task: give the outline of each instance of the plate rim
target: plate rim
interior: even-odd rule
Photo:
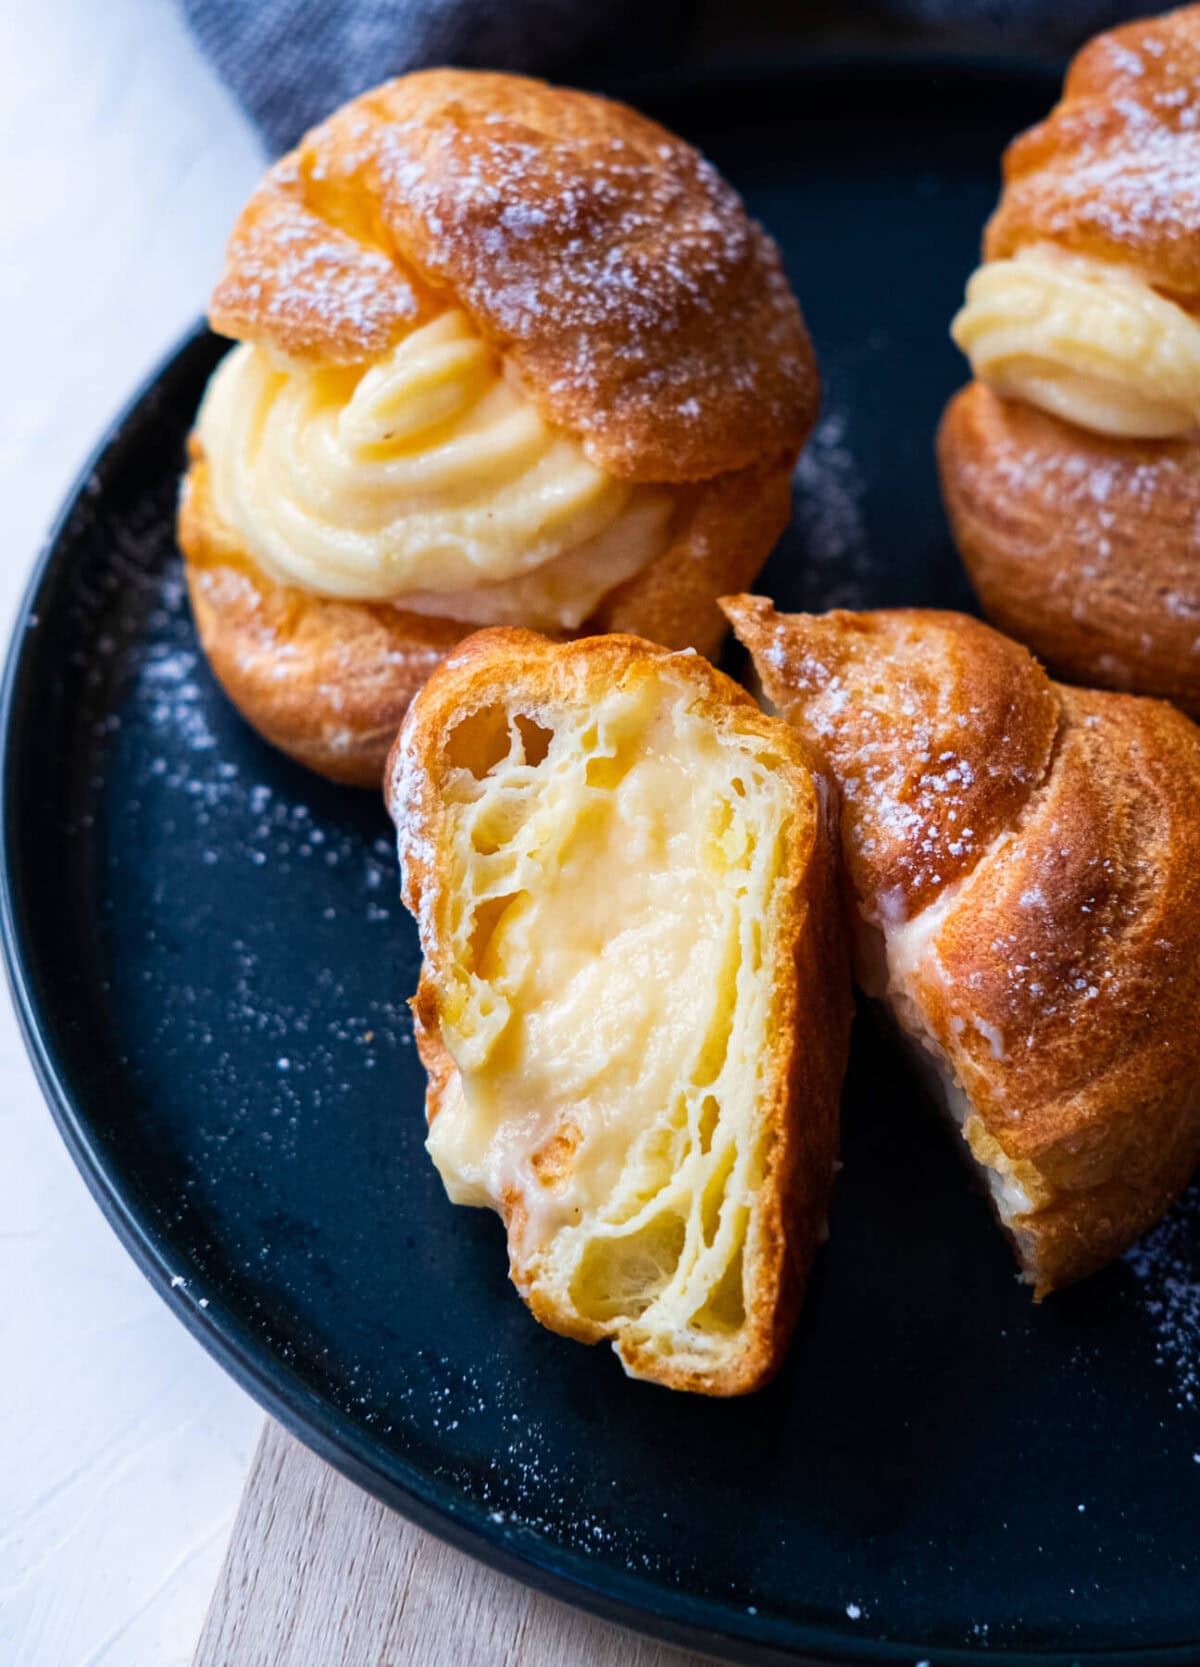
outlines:
[[[304,1389],[275,1353],[261,1360],[219,1303],[201,1309],[171,1265],[162,1237],[135,1204],[93,1140],[83,1097],[72,1094],[45,1034],[30,972],[38,951],[19,927],[15,776],[21,743],[14,730],[14,711],[32,673],[27,645],[42,593],[56,579],[72,518],[108,465],[114,465],[144,407],[202,343],[219,340],[201,319],[183,332],[136,385],[80,467],[37,553],[11,623],[0,690],[0,934],[7,985],[33,1072],[63,1141],[100,1212],[144,1277],[202,1347],[266,1413],[350,1481],[418,1526],[512,1579],[625,1628],[688,1649],[757,1667],[817,1667],[821,1664],[915,1662],[935,1667],[971,1667],[980,1659],[978,1650],[854,1634],[790,1617],[748,1616],[736,1632],[721,1623],[722,1601],[690,1596],[643,1577],[606,1568],[598,1580],[587,1578],[588,1558],[572,1548],[549,1545],[535,1531],[492,1525],[445,1487],[431,1486],[427,1495],[372,1466],[366,1442],[334,1407]],[[634,97],[690,95],[723,83],[783,85],[824,73],[891,73],[902,79],[931,74],[1049,81],[1054,69],[1044,60],[981,54],[817,52],[796,61],[650,74],[615,88]],[[1101,1667],[1190,1667],[1200,1646],[1200,1617],[1196,1641],[1137,1646],[1058,1647],[1037,1651],[989,1647],[987,1657],[1005,1667]],[[716,1611],[703,1625],[687,1615],[699,1605]]]

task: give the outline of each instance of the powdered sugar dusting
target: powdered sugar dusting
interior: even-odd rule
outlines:
[[[1178,1409],[1195,1410],[1200,1399],[1200,1186],[1192,1186],[1166,1217],[1127,1253],[1124,1260],[1138,1282],[1139,1304],[1153,1330],[1155,1363],[1170,1373]]]
[[[1047,229],[1065,233],[1077,227],[1089,227],[1119,242],[1136,243],[1150,231],[1158,235],[1173,232],[1195,237],[1200,231],[1200,135],[1195,132],[1197,105],[1180,111],[1181,125],[1169,128],[1160,121],[1162,111],[1123,98],[1115,104],[1123,123],[1120,137],[1054,177],[1061,200],[1046,216]]]
[[[805,397],[809,374],[797,314],[771,245],[747,217],[735,192],[699,154],[681,143],[648,147],[644,135],[592,116],[574,133],[555,131],[555,120],[542,111],[543,133],[516,121],[456,123],[400,120],[381,127],[374,144],[384,210],[400,232],[421,241],[428,270],[454,289],[468,311],[504,340],[560,421],[602,434],[604,447],[636,464],[644,438],[621,434],[628,425],[654,419],[658,444],[689,458],[694,448],[707,448],[702,420],[732,402],[755,432],[795,420],[788,408]]]
[[[806,428],[817,388],[806,333],[773,243],[747,215],[739,197],[700,153],[612,104],[516,81],[498,98],[485,82],[447,72],[415,81],[400,80],[335,116],[274,169],[242,218],[213,308],[218,327],[239,335],[264,336],[285,352],[320,352],[336,360],[380,351],[430,288],[452,293],[557,423],[582,435],[598,461],[643,480],[705,477],[775,455]]]
[[[768,696],[806,732],[837,774],[861,872],[858,877],[870,895],[926,899],[973,866],[994,836],[1019,784],[1032,790],[1042,778],[1058,709],[1040,674],[1033,673],[1018,702],[1013,677],[992,686],[963,678],[953,628],[941,639],[928,626],[896,617],[869,615],[855,628],[837,620],[772,614],[769,609],[748,633]],[[984,652],[996,652],[984,637]]]
[[[121,771],[118,815],[106,766],[95,775],[70,831],[78,838],[103,841],[119,887],[133,885],[126,869],[145,855],[131,856],[126,829],[154,828],[154,860],[169,877],[180,862],[193,869],[187,886],[138,877],[137,886],[152,894],[145,931],[121,952],[141,964],[141,977],[171,992],[146,1021],[146,1044],[163,1054],[182,1049],[203,1061],[223,1091],[213,1097],[213,1123],[199,1136],[215,1153],[233,1141],[250,1141],[290,1155],[306,1116],[332,1110],[352,1093],[354,1076],[413,1040],[404,985],[387,985],[363,1003],[328,966],[314,966],[306,1000],[281,989],[273,957],[265,951],[280,924],[270,909],[259,919],[238,915],[233,936],[215,901],[226,890],[257,897],[265,869],[302,902],[313,893],[317,871],[327,874],[318,918],[332,930],[343,916],[365,952],[373,933],[393,935],[404,913],[396,899],[396,865],[385,816],[365,797],[338,798],[307,774],[284,765],[249,733],[216,686],[197,642],[179,560],[161,553],[170,538],[173,483],[168,475],[146,503],[127,508],[119,525],[104,531],[105,562],[77,579],[78,636],[90,646],[71,659],[103,714],[91,724],[96,747]],[[256,1122],[235,1061],[262,1043],[277,1063],[270,1112]],[[208,964],[226,968],[215,989],[201,989],[180,976],[172,941],[189,932],[212,937]],[[366,826],[344,812],[348,805],[366,810]],[[165,927],[160,914],[187,910]],[[101,817],[94,797],[108,791]]]
[[[1121,257],[1151,270],[1157,283],[1185,294],[1196,291],[1195,242],[1200,230],[1200,62],[1191,18],[1182,13],[1163,17],[1121,41],[1103,40],[1092,47],[1084,89],[1063,102],[1033,138],[1018,140],[1012,155],[1013,170],[992,237],[1011,245],[1043,236],[1069,244],[1099,240]]]
[[[848,419],[837,407],[824,413],[799,459],[793,475],[794,498],[793,519],[800,533],[807,570],[803,575],[801,602],[813,612],[837,607],[860,608],[866,606],[879,569],[870,548],[864,511],[864,484],[848,438]]]
[[[316,354],[335,361],[362,359],[385,350],[402,324],[415,320],[419,307],[410,281],[388,256],[324,221],[308,207],[295,163],[286,159],[273,169],[231,238],[225,273],[212,298],[211,313],[217,329],[250,340],[264,338],[290,355]]]
[[[659,166],[648,168],[640,148],[621,136],[590,136],[585,169],[566,148],[533,142],[519,129],[484,129],[468,147],[451,127],[422,132],[420,123],[400,123],[383,129],[378,142],[384,188],[442,237],[439,260],[443,265],[475,264],[477,240],[488,256],[487,291],[477,297],[514,336],[537,329],[545,313],[570,311],[578,323],[599,330],[618,318],[644,352],[640,338],[673,322],[682,301],[714,317],[718,292],[754,253],[754,233],[729,185],[701,158],[679,145]],[[551,237],[567,258],[550,270],[530,255],[529,241]],[[685,196],[691,211],[673,248],[660,233],[663,219],[674,220]],[[482,272],[472,283],[485,286]]]
[[[182,796],[191,827],[212,836],[201,858],[209,866],[240,860],[258,868],[270,863],[287,874],[313,864],[327,869],[361,865],[366,920],[384,922],[400,912],[392,904],[394,872],[391,842],[383,828],[365,845],[357,833],[333,831],[304,800],[248,773],[214,731],[214,719],[225,729],[234,720],[214,686],[198,648],[180,646],[176,633],[194,641],[183,586],[174,574],[165,582],[153,621],[154,630],[137,662],[135,696],[152,732],[161,737],[161,748],[142,760],[140,774],[148,790]]]
[[[503,1530],[505,1538],[534,1531],[583,1553],[598,1553],[619,1559],[628,1569],[679,1580],[685,1576],[687,1564],[682,1558],[671,1563],[647,1546],[650,1535],[629,1515],[617,1478],[609,1482],[610,1502],[586,1508],[580,1503],[578,1477],[552,1456],[556,1447],[528,1393],[528,1387],[503,1371],[498,1360],[486,1374],[436,1354],[414,1363],[409,1383],[393,1399],[401,1410],[413,1404],[434,1429],[455,1432],[456,1440],[446,1443],[445,1454],[470,1443],[474,1428],[478,1442],[486,1445],[487,1461],[461,1468],[445,1456],[433,1455],[431,1463],[441,1479],[462,1489],[491,1524]],[[394,1426],[371,1410],[369,1389],[363,1416],[386,1436]]]
[[[981,444],[958,447],[955,490],[969,515],[987,521],[1013,558],[1044,576],[1041,605],[1060,633],[1075,621],[1084,639],[1112,645],[1104,655],[1094,650],[1095,671],[1111,686],[1153,687],[1164,662],[1185,662],[1193,651],[1200,622],[1200,571],[1187,536],[1200,521],[1200,491],[1189,441],[1129,446],[1081,434],[1069,448],[1039,428],[1027,441],[1021,427],[992,418],[992,405],[979,407]],[[1145,583],[1146,529],[1157,527],[1158,582]],[[1053,526],[1052,551],[1047,551],[1046,527]]]

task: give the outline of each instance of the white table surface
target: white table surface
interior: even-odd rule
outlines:
[[[0,1667],[174,1667],[190,1662],[262,1416],[174,1320],[113,1238],[57,1137],[25,1056],[6,993],[0,996]],[[0,494],[4,532],[0,601],[5,636],[33,559],[65,490],[110,416],[178,334],[202,311],[230,223],[263,165],[256,139],[195,48],[171,0],[11,0],[0,7],[0,147],[5,155],[0,330],[8,392],[0,409]]]

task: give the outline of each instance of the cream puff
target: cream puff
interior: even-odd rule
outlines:
[[[1200,706],[1200,5],[1100,35],[1081,51],[1069,69],[1062,100],[1047,119],[1015,140],[1004,157],[1004,191],[984,237],[984,263],[972,277],[952,331],[976,378],[947,406],[937,442],[941,481],[952,531],[987,615],[1066,677],[1166,697],[1194,713]]]
[[[790,470],[814,419],[819,391],[811,344],[775,247],[728,185],[694,149],[625,105],[513,76],[437,70],[392,81],[345,106],[270,170],[237,222],[209,311],[213,328],[239,342],[215,372],[197,418],[178,522],[198,632],[217,677],[245,717],[274,745],[334,780],[378,785],[387,751],[411,698],[449,647],[481,624],[525,625],[561,637],[631,629],[672,647],[714,652],[724,628],[715,597],[753,579],[790,515]]]
[[[1163,1214],[1200,1160],[1200,729],[1164,702],[1057,685],[1022,647],[967,615],[919,610],[781,616],[765,598],[737,597],[725,603],[736,633],[751,651],[767,696],[814,750],[842,789],[841,835],[859,983],[886,1004],[981,1178],[1027,1282],[1042,1296],[1102,1268]]]
[[[779,1366],[825,1224],[837,1157],[839,1095],[851,1015],[847,959],[838,916],[834,807],[796,735],[702,658],[618,634],[560,644],[523,630],[482,631],[447,656],[412,704],[391,760],[385,792],[397,828],[406,902],[419,923],[424,961],[414,1009],[418,1045],[428,1072],[428,1148],[453,1202],[494,1208],[506,1221],[511,1277],[535,1316],[552,1329],[587,1342],[610,1340],[628,1373],[674,1388],[725,1396],[757,1388]]]

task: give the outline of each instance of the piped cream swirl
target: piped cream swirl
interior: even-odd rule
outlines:
[[[979,267],[968,283],[965,304],[951,324],[952,337],[969,359],[975,376],[1001,395],[1020,398],[1056,416],[1102,434],[1131,438],[1167,438],[1200,429],[1200,322],[1133,273],[1111,264],[1040,245]]]
[[[502,362],[459,310],[449,310],[408,334],[368,367],[313,367],[275,362],[263,348],[242,344],[228,355],[212,378],[196,426],[210,469],[214,511],[243,541],[247,552],[270,578],[322,595],[359,601],[389,601],[451,617],[569,626],[578,625],[606,592],[647,564],[665,545],[671,504],[668,492],[619,481],[591,462],[575,439],[547,422],[506,376]]]

